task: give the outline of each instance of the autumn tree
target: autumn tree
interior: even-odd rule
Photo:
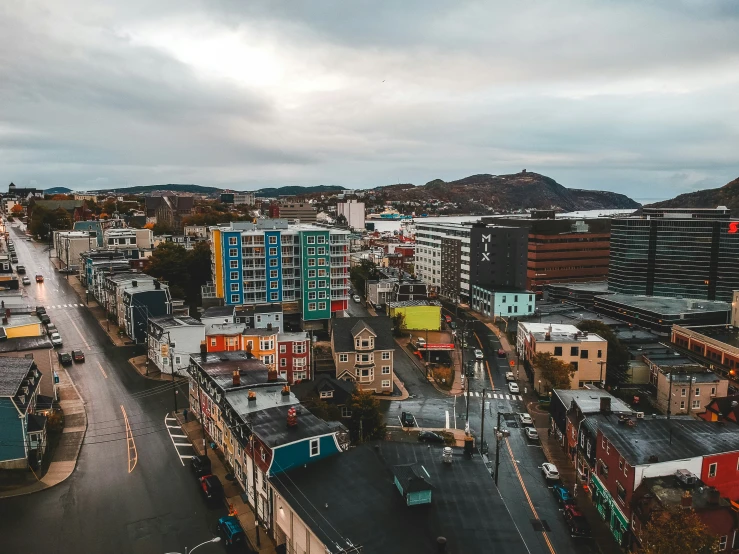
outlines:
[[[386,427],[380,409],[380,402],[371,391],[367,391],[355,390],[348,404],[348,408],[351,412],[351,419],[349,423],[350,434],[354,443],[359,443],[371,440],[380,439],[384,439]]]
[[[11,209],[11,214],[15,216],[18,216],[22,214],[24,210],[23,211],[23,207],[19,204],[15,204]]]
[[[706,526],[692,509],[685,509],[681,507],[654,513],[644,528],[641,537],[643,554],[676,554],[680,553],[701,554],[710,554],[716,551],[718,544],[717,538],[710,534]]]
[[[618,376],[626,370],[630,359],[630,355],[628,349],[618,338],[615,333],[609,326],[598,320],[584,320],[576,326],[579,330],[597,334],[607,341],[606,380],[610,382],[618,382]]]
[[[541,379],[548,382],[551,389],[569,389],[571,378],[575,375],[575,370],[573,366],[557,358],[550,353],[546,352],[540,352],[535,355],[532,360],[532,364],[536,368]]]

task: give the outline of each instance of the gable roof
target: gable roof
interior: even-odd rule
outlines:
[[[356,338],[362,331],[366,330],[370,332],[375,338],[377,335],[371,327],[363,320],[359,320],[351,329],[352,336]]]
[[[39,206],[52,211],[61,208],[68,211],[73,211],[74,209],[82,207],[84,201],[78,200],[36,200],[34,203],[35,206]]]
[[[355,329],[361,330],[363,325],[375,335],[375,350],[393,350],[398,346],[392,335],[393,322],[389,317],[382,316],[364,318],[354,317],[332,319],[332,337],[334,350],[337,352],[350,352],[354,351],[354,345]]]
[[[706,409],[719,415],[723,418],[738,422],[739,422],[739,395],[730,395],[723,397],[715,398],[706,408]]]
[[[23,381],[34,363],[33,359],[4,356],[0,356],[0,397],[12,397],[16,395]]]

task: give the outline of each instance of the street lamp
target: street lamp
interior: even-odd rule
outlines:
[[[188,550],[186,546],[185,550],[185,554],[190,554],[196,550],[198,548],[206,544],[213,543],[217,543],[221,541],[221,537],[216,536],[212,539],[209,540],[197,545],[190,550]]]
[[[541,379],[539,379],[538,382],[538,390],[540,396],[541,394]]]

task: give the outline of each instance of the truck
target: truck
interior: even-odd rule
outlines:
[[[442,462],[445,464],[451,464],[453,460],[452,448],[450,447],[444,447],[442,451]]]

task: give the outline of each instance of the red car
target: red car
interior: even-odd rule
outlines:
[[[43,275],[37,274],[35,278],[36,282],[38,283],[42,283],[44,282],[44,278]]]
[[[447,324],[450,323],[451,323],[452,319],[450,315],[446,315],[444,316],[444,320]]]
[[[585,537],[590,535],[590,527],[587,521],[581,512],[572,503],[564,506],[563,514],[568,526],[572,537]]]
[[[501,348],[502,349],[498,349],[497,354],[498,357],[501,358],[505,358],[506,356],[506,351]]]
[[[203,492],[208,500],[217,500],[223,497],[223,487],[217,476],[210,474],[212,475],[206,475],[200,478],[200,482]]]

